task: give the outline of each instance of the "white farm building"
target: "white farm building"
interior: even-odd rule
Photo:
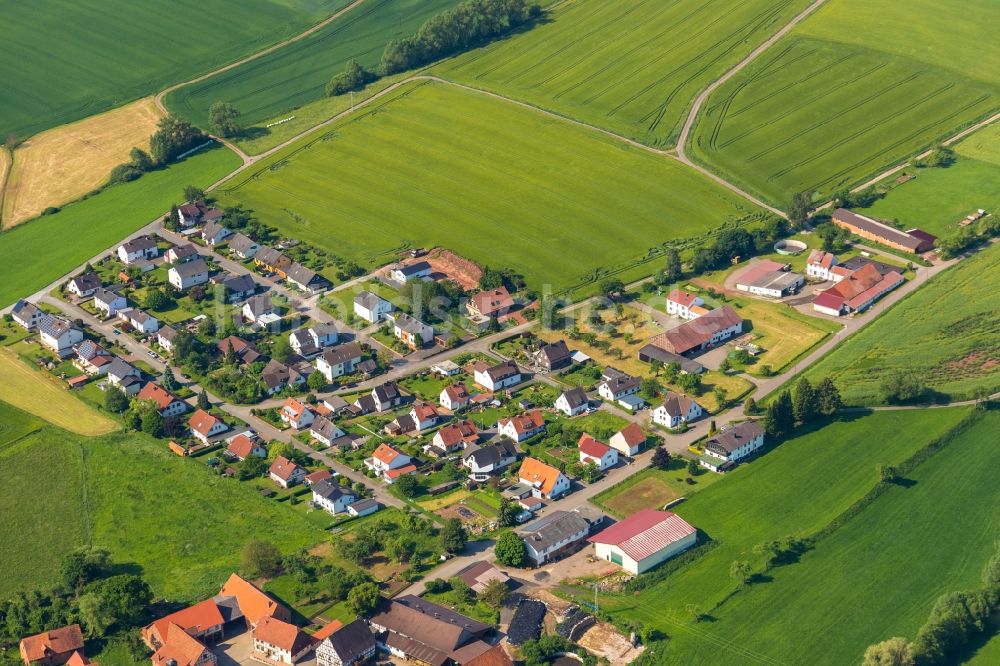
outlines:
[[[649,570],[694,545],[697,538],[697,530],[674,513],[647,509],[642,510],[589,538],[590,542],[594,544],[596,557],[617,564],[629,573],[638,574]]]

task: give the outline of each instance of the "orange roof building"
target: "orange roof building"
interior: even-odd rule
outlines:
[[[55,666],[67,663],[77,651],[83,649],[84,643],[81,628],[77,623],[68,626],[48,631],[22,639],[19,646],[21,657],[26,665],[35,664],[41,664],[45,666]]]
[[[254,656],[261,655],[269,660],[289,664],[293,664],[314,647],[315,642],[314,638],[303,632],[295,625],[270,617],[262,619],[253,630],[253,640]]]
[[[251,583],[233,573],[222,587],[219,595],[236,597],[240,609],[252,629],[264,618],[271,617],[287,622],[291,620],[291,614],[289,610]]]
[[[570,487],[569,480],[557,469],[535,458],[527,457],[523,462],[518,474],[520,482],[532,486],[535,496],[552,499],[561,495],[568,491]]]
[[[186,634],[196,638],[210,640],[214,637],[221,636],[225,620],[214,599],[208,599],[161,618],[146,626],[142,631],[142,638],[151,649],[158,650],[169,643],[169,631],[171,626],[179,627]]]
[[[217,664],[217,656],[199,640],[190,634],[180,626],[172,622],[165,625],[161,643],[151,658],[152,666],[205,666]]]

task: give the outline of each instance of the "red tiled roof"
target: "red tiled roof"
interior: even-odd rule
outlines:
[[[269,474],[273,474],[282,480],[287,481],[299,467],[298,465],[283,456],[277,456],[269,469]]]
[[[342,622],[338,620],[333,620],[312,635],[313,639],[320,641],[333,634],[344,626]]]
[[[689,307],[694,304],[698,297],[692,293],[676,289],[670,292],[668,296],[668,300],[679,304],[685,307]]]
[[[394,479],[401,476],[408,474],[414,473],[417,469],[414,464],[409,464],[402,467],[394,469],[388,470],[385,473],[387,477]]]
[[[313,642],[313,638],[299,630],[296,626],[271,617],[265,617],[254,627],[254,638],[260,641],[295,655],[305,649]]]
[[[817,295],[813,302],[814,306],[816,306],[839,311],[842,309],[845,299],[837,293],[831,290],[827,290]]]
[[[589,538],[590,542],[616,546],[629,557],[638,562],[662,550],[670,545],[695,533],[696,529],[674,513],[658,511],[651,509],[642,510]]]
[[[742,322],[742,318],[729,304],[708,312],[694,320],[688,321],[673,329],[657,335],[650,339],[650,344],[673,353],[682,354],[708,343],[715,334],[720,331]]]
[[[468,398],[468,393],[467,389],[463,383],[459,383],[452,386],[447,387],[443,390],[452,402],[460,401]]]
[[[257,624],[264,617],[276,617],[280,619],[290,619],[290,614],[288,610],[250,582],[249,582],[233,572],[220,591],[220,595],[227,596],[235,596],[241,611],[252,625]]]
[[[332,472],[326,468],[306,475],[304,478],[308,484],[312,485],[321,481],[332,478]]]
[[[388,465],[392,463],[401,453],[401,452],[382,442],[373,454],[373,457]]]
[[[511,296],[506,288],[502,287],[501,288],[479,292],[471,297],[471,300],[477,310],[484,316],[490,316],[495,313],[502,310],[511,308],[514,304]]]
[[[812,250],[808,259],[808,264],[817,264],[828,269],[832,267],[836,262],[836,256],[830,253],[820,250]]]
[[[599,460],[610,451],[609,447],[595,439],[587,433],[583,433],[578,442],[578,448],[580,452],[595,459]]]
[[[535,458],[527,457],[522,463],[519,473],[519,478],[533,485],[537,483],[544,493],[549,493],[553,488],[561,473],[557,468],[550,466]]]
[[[522,434],[537,429],[544,425],[544,418],[539,410],[533,410],[533,411],[506,419],[500,422],[502,426],[512,422],[516,434]]]
[[[84,648],[84,644],[81,629],[77,623],[69,626],[59,628],[22,639],[20,645],[29,662],[43,659],[51,653],[61,654]]]
[[[151,661],[154,666],[166,666],[174,663],[178,666],[195,666],[206,649],[201,642],[189,634],[183,627],[171,622],[167,624],[160,634],[164,644],[153,654]]]
[[[150,400],[156,403],[160,410],[166,409],[174,402],[178,400],[178,398],[154,382],[149,381],[140,391],[137,397],[141,400]]]
[[[646,436],[642,429],[638,424],[633,422],[617,433],[622,436],[627,445],[632,446],[645,442]]]
[[[440,416],[434,405],[430,403],[425,402],[414,405],[412,409],[418,421],[428,420]]]
[[[224,624],[225,621],[217,605],[213,599],[208,599],[156,620],[153,625],[161,637],[166,638],[169,625],[175,625],[189,633],[199,633],[206,630],[210,627]]]
[[[191,417],[188,422],[189,427],[196,432],[205,436],[210,432],[212,428],[219,420],[215,417],[202,409],[197,409]]]
[[[250,455],[255,446],[252,440],[245,434],[240,434],[233,438],[228,445],[227,450],[234,455],[242,459],[244,459]]]

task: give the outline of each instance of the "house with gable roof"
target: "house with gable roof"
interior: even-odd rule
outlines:
[[[676,393],[672,391],[667,391],[661,404],[652,411],[651,418],[653,422],[668,428],[675,428],[681,425],[700,418],[704,412],[702,407],[692,399],[687,396]]]
[[[601,472],[615,466],[618,462],[618,451],[600,442],[586,432],[584,432],[578,441],[579,462],[586,464],[592,463],[596,465]]]
[[[302,482],[306,474],[306,470],[300,466],[283,456],[277,456],[269,468],[269,476],[273,482],[282,488],[286,489]]]
[[[532,494],[536,497],[549,500],[556,499],[570,490],[571,485],[569,479],[556,468],[532,457],[528,457],[523,460],[518,475],[520,482],[532,488]]]

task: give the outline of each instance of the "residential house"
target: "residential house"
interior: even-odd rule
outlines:
[[[314,646],[314,642],[311,636],[303,632],[296,626],[269,616],[261,620],[253,630],[253,650],[251,657],[255,660],[270,664],[277,663],[291,665],[300,661]]]
[[[538,409],[529,412],[500,420],[497,426],[498,434],[516,442],[522,442],[544,431],[546,426],[542,413]]]
[[[101,279],[95,272],[86,272],[75,277],[68,281],[66,287],[68,291],[79,297],[83,298],[91,296],[95,291],[103,286]]]
[[[244,274],[237,276],[228,275],[219,282],[225,294],[225,299],[227,303],[236,303],[253,296],[257,288],[257,284],[249,274]]]
[[[371,394],[377,411],[382,412],[392,409],[402,404],[403,398],[398,386],[395,382],[387,382],[372,389]]]
[[[238,258],[243,260],[252,259],[260,248],[258,244],[250,238],[242,233],[237,232],[228,240],[228,247],[231,253]]]
[[[365,460],[365,465],[384,478],[388,483],[392,483],[395,479],[405,474],[416,474],[416,467],[411,461],[410,456],[387,444],[381,443],[370,458]]]
[[[185,227],[191,227],[197,224],[205,222],[215,222],[221,219],[224,215],[223,211],[216,208],[208,207],[203,201],[184,204],[178,207],[178,220],[181,225]]]
[[[244,319],[249,322],[264,325],[277,321],[280,317],[275,314],[274,306],[269,295],[265,293],[250,297],[242,308],[242,314]]]
[[[239,434],[230,440],[227,447],[226,452],[229,456],[239,461],[242,461],[251,456],[263,458],[267,458],[267,450],[257,442],[253,440],[245,434]]]
[[[388,301],[369,291],[363,291],[353,299],[353,309],[355,316],[372,324],[378,323],[387,317],[393,310],[393,305]]]
[[[860,237],[877,242],[895,249],[916,254],[923,253],[933,248],[935,237],[918,229],[903,231],[880,221],[840,208],[833,212],[832,223],[836,226],[843,228]]]
[[[490,583],[494,581],[499,581],[508,585],[511,578],[488,561],[478,561],[461,570],[456,576],[467,584],[472,590],[478,594],[485,590]]]
[[[575,416],[586,412],[589,408],[589,400],[584,390],[578,386],[562,393],[555,402],[554,407],[569,417]]]
[[[692,319],[696,318],[705,312],[703,299],[684,290],[675,289],[670,291],[666,299],[667,313],[685,319]]]
[[[412,349],[418,349],[429,343],[433,340],[434,334],[433,327],[405,313],[400,312],[393,315],[393,332],[395,337],[400,340],[408,347]]]
[[[290,345],[295,352],[304,358],[311,358],[319,354],[323,348],[336,344],[339,338],[338,332],[334,323],[321,323],[309,328],[301,328],[291,332],[289,336]]]
[[[78,623],[47,631],[21,639],[19,646],[20,655],[26,666],[59,666],[66,663],[77,651],[82,651],[84,647],[84,642],[81,629]]]
[[[306,383],[306,377],[296,369],[273,359],[271,359],[263,369],[261,377],[267,391],[268,395],[273,395],[281,391],[290,386],[295,387]]]
[[[417,431],[422,432],[431,428],[437,425],[441,417],[436,408],[432,403],[426,402],[414,403],[409,415],[412,420]]]
[[[141,400],[148,400],[154,402],[157,406],[159,412],[164,418],[177,416],[184,413],[188,410],[188,404],[169,391],[154,382],[151,381],[146,383],[138,393],[137,398]]]
[[[248,628],[252,629],[258,625],[263,619],[271,617],[287,622],[291,622],[291,613],[288,608],[279,603],[250,582],[233,573],[223,586],[219,595],[235,597],[247,623]]]
[[[720,308],[710,311],[693,320],[684,323],[672,329],[652,337],[649,344],[674,354],[681,355],[698,353],[743,332],[743,319],[731,306],[726,305]]]
[[[173,353],[174,341],[179,331],[168,325],[166,325],[159,328],[156,333],[156,341],[158,345],[169,353]]]
[[[645,401],[638,395],[641,384],[641,378],[625,375],[604,381],[598,385],[598,393],[604,400],[617,403],[626,408],[632,410],[640,409],[645,405]]]
[[[345,432],[331,420],[323,415],[315,419],[310,428],[310,434],[312,438],[327,447],[332,446],[335,440],[345,436]]]
[[[313,504],[334,515],[346,512],[348,507],[358,499],[356,494],[349,487],[343,486],[332,479],[320,481],[312,486],[312,497]]]
[[[525,543],[527,557],[537,566],[556,559],[572,550],[588,536],[591,525],[579,512],[557,510],[534,522],[522,530],[521,535]]]
[[[321,469],[307,474],[303,477],[303,481],[306,486],[313,487],[323,481],[334,479],[334,475],[332,471],[328,469]]]
[[[288,397],[281,410],[280,415],[281,420],[289,426],[298,430],[308,427],[315,421],[316,414],[307,404],[292,397]]]
[[[379,647],[401,660],[406,660],[430,666],[463,665],[491,649],[491,645],[483,639],[493,631],[492,626],[469,618],[447,608],[410,595],[381,600],[369,621]]]
[[[155,652],[151,662],[156,666],[171,666],[171,660],[176,660],[178,664],[187,664],[191,666],[216,663],[215,655],[204,646],[223,637],[226,620],[215,598],[210,598],[161,618],[144,627],[141,632],[141,637],[148,647]]]
[[[497,474],[510,465],[516,462],[518,453],[516,447],[513,442],[506,440],[501,440],[493,444],[477,448],[467,448],[463,455],[462,464],[470,470],[470,475],[477,481],[485,481],[489,476]]]
[[[114,361],[116,357],[95,342],[90,340],[84,340],[75,346],[74,350],[76,357],[73,362],[76,367],[90,376],[102,376],[106,373],[110,364]]]
[[[332,284],[329,280],[315,271],[297,263],[293,263],[289,268],[287,272],[287,281],[300,290],[312,295],[320,293],[331,288]]]
[[[69,321],[57,316],[45,314],[37,319],[37,326],[41,343],[61,358],[65,358],[72,354],[75,345],[83,340],[83,332],[72,325]]]
[[[473,367],[475,383],[492,392],[500,390],[520,383],[522,379],[518,366],[513,361],[506,361],[497,365],[492,366],[481,360],[475,363]]]
[[[174,265],[168,270],[168,282],[177,289],[182,291],[194,286],[204,284],[209,281],[209,269],[204,259],[199,258],[188,262]]]
[[[444,426],[436,432],[430,444],[425,447],[425,451],[437,457],[441,457],[463,449],[479,440],[479,430],[471,420],[462,420]]]
[[[159,250],[155,236],[146,235],[127,241],[118,247],[117,254],[121,262],[127,265],[133,264],[140,260],[149,260],[159,256]]]
[[[354,372],[356,364],[362,360],[362,351],[358,343],[352,342],[333,349],[326,349],[316,361],[316,367],[326,378],[331,383],[337,378]]]
[[[721,471],[758,451],[764,444],[764,430],[758,421],[749,420],[738,424],[728,426],[705,442],[705,454],[699,460],[703,466],[714,468],[713,471]]]
[[[49,316],[33,304],[24,300],[18,300],[12,308],[11,313],[12,317],[16,323],[27,330],[30,330],[37,327],[40,321],[45,317]]]
[[[672,391],[667,391],[663,403],[653,410],[651,418],[653,422],[668,428],[676,428],[683,424],[700,418],[704,413],[702,407],[692,399],[687,396],[676,393]]]
[[[397,265],[391,269],[390,274],[391,279],[404,284],[412,281],[431,278],[432,270],[431,265],[426,261],[419,261],[406,265]]]
[[[633,422],[613,435],[609,441],[609,445],[623,455],[630,456],[634,456],[638,454],[646,441],[646,435],[638,424]]]
[[[565,341],[560,340],[543,346],[535,352],[534,357],[536,363],[542,367],[550,371],[564,367],[572,363],[571,353]]]
[[[261,358],[261,356],[252,344],[236,336],[229,336],[217,342],[217,349],[221,355],[226,355],[231,349],[241,364],[252,364]]]
[[[504,314],[511,310],[514,306],[513,298],[504,286],[497,289],[480,291],[472,296],[466,303],[467,310],[471,318],[478,320],[490,319]]]
[[[165,257],[167,263],[172,264],[184,263],[198,259],[199,255],[194,245],[188,243],[186,244],[174,246],[167,250]]]
[[[618,451],[600,442],[587,433],[583,433],[578,441],[579,462],[586,464],[594,463],[601,472],[615,466],[618,462]]]
[[[288,256],[273,248],[261,246],[253,257],[254,265],[269,273],[273,273],[281,279],[287,278],[287,273],[293,262]]]
[[[377,648],[375,638],[368,626],[362,619],[356,619],[349,624],[335,627],[333,631],[326,631],[326,627],[315,633],[314,637],[321,641],[315,650],[317,666],[354,666],[365,663],[374,657]]]
[[[93,302],[94,307],[106,318],[115,317],[119,311],[127,306],[127,301],[125,297],[119,293],[101,288],[94,291]]]
[[[218,221],[209,221],[204,225],[200,234],[203,241],[211,246],[219,245],[234,233]]]
[[[518,474],[520,482],[531,487],[533,495],[542,499],[552,500],[557,498],[569,491],[571,486],[569,479],[556,468],[532,457],[527,457],[523,461]]]
[[[595,556],[618,565],[631,574],[636,575],[649,571],[663,562],[695,545],[697,538],[697,530],[674,513],[646,508],[605,529],[587,540],[595,546]]]
[[[188,425],[193,436],[207,445],[210,439],[228,430],[228,425],[220,419],[201,409],[197,409],[188,421]]]
[[[834,254],[820,250],[812,250],[808,258],[806,266],[806,275],[810,277],[828,281],[838,281],[844,277],[834,271],[838,264],[838,259]]]
[[[269,476],[273,482],[282,488],[286,489],[302,482],[307,472],[305,469],[283,456],[277,456],[269,468]]]
[[[443,408],[453,412],[457,411],[466,407],[470,404],[470,396],[464,383],[459,383],[445,387],[441,392],[439,396],[439,403]]]
[[[448,360],[440,361],[431,366],[431,372],[442,377],[448,377],[456,375],[460,373],[461,369],[454,361]]]
[[[137,308],[126,307],[118,310],[117,314],[118,319],[126,323],[135,331],[142,334],[148,334],[155,333],[159,327],[159,322],[157,318]]]

